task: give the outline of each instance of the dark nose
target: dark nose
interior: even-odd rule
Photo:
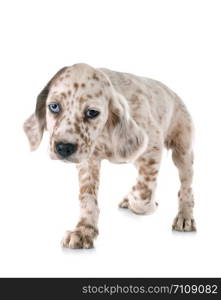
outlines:
[[[60,156],[64,158],[68,157],[72,154],[77,150],[77,144],[66,143],[58,142],[60,143],[56,143],[55,147],[57,152]]]

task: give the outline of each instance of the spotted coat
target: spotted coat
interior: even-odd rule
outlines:
[[[193,126],[191,118],[181,99],[167,87],[158,81],[125,73],[116,72],[106,69],[97,69],[85,64],[77,64],[72,66],[61,68],[38,95],[35,113],[28,118],[24,125],[24,129],[28,137],[32,151],[37,149],[41,141],[44,130],[48,130],[50,137],[50,158],[75,163],[79,173],[80,193],[79,197],[80,203],[80,219],[73,231],[67,231],[62,243],[64,247],[77,248],[93,248],[93,242],[98,233],[97,227],[99,212],[97,197],[99,182],[99,173],[101,160],[106,159],[114,163],[134,163],[138,171],[137,181],[122,201],[119,206],[128,209],[137,214],[148,214],[153,212],[157,206],[154,195],[161,161],[163,147],[171,149],[173,160],[178,169],[181,185],[178,195],[179,203],[178,213],[173,223],[173,229],[180,231],[195,231],[196,229],[193,213],[194,200],[191,186],[193,173],[193,157],[192,144]],[[56,146],[58,142],[76,145],[76,151],[67,157],[61,157],[58,152]],[[89,110],[95,110],[99,114],[92,120],[86,117]],[[59,113],[52,113],[48,106],[54,103],[59,106]]]

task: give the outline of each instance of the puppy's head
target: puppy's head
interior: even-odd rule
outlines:
[[[62,69],[54,76],[40,93],[37,98],[37,102],[35,112],[24,124],[24,129],[28,137],[32,151],[35,150],[40,144],[44,129],[48,130],[50,137],[50,155],[52,159],[60,159],[72,162],[80,162],[89,156],[93,150],[95,142],[102,131],[107,119],[108,111],[108,102],[105,96],[105,87],[109,84],[103,74],[89,66],[84,64],[80,64],[69,67],[66,67]]]
[[[79,163],[90,156],[98,139],[106,128],[113,142],[113,152],[124,159],[134,154],[144,143],[144,135],[130,118],[126,105],[126,101],[119,96],[114,90],[109,80],[104,73],[85,64],[78,64],[73,66],[62,68],[48,83],[38,96],[35,113],[28,118],[24,125],[24,129],[27,135],[32,150],[37,149],[41,141],[44,129],[48,130],[50,137],[50,157],[53,159],[59,159],[71,162]]]

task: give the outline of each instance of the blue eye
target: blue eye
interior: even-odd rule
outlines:
[[[52,104],[48,104],[50,105],[48,106],[50,111],[53,113],[59,113],[60,112],[60,108],[59,104],[55,103],[50,103]]]
[[[100,112],[92,109],[91,110],[87,110],[85,113],[85,117],[88,119],[92,119],[96,117],[100,114]]]

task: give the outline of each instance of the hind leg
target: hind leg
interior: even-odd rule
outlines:
[[[147,214],[151,213],[156,209],[157,205],[154,199],[154,194],[156,186],[156,180],[160,165],[162,152],[162,145],[155,145],[149,149],[145,152],[136,160],[135,165],[138,170],[138,176],[136,184],[132,188],[132,189],[124,199],[119,205],[119,207],[124,208],[129,208],[133,212],[137,214]]]
[[[196,231],[196,227],[195,222],[193,215],[194,200],[193,196],[192,187],[191,189],[193,174],[193,155],[192,150],[185,152],[179,151],[176,147],[173,151],[172,156],[174,162],[178,169],[179,173],[179,177],[181,182],[181,186],[178,194],[179,208],[177,216],[174,220],[172,228],[178,231]]]
[[[192,190],[193,168],[193,155],[192,146],[193,126],[191,118],[188,112],[182,103],[180,105],[180,109],[177,113],[176,117],[173,121],[171,130],[169,130],[165,143],[168,148],[172,149],[172,158],[175,165],[178,169],[181,184],[178,196],[178,207],[179,207],[177,216],[175,218],[172,227],[174,230],[181,231],[196,231],[196,227],[193,215],[194,199]]]

